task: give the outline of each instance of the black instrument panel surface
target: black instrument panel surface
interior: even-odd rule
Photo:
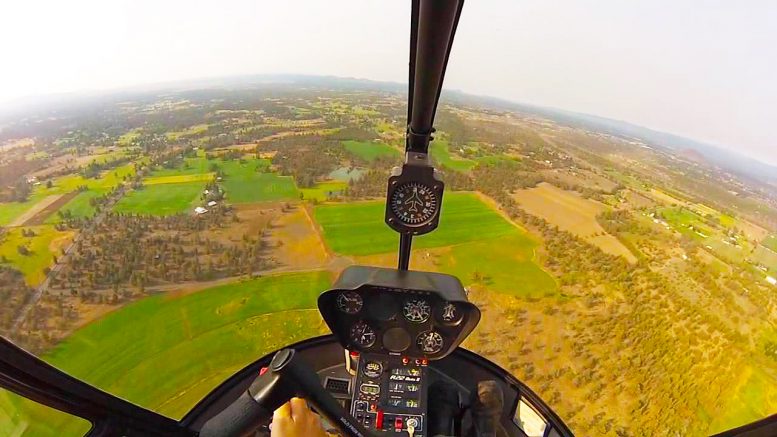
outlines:
[[[322,294],[319,299],[319,308],[325,320],[343,346],[348,350],[371,353],[399,355],[416,358],[440,359],[453,351],[475,327],[480,317],[479,310],[472,304],[464,300],[449,301],[444,298],[440,292],[381,286],[366,284],[354,289],[333,289]]]

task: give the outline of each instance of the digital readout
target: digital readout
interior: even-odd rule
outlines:
[[[419,408],[419,401],[414,399],[401,399],[390,398],[388,401],[388,405],[392,407],[415,408]]]
[[[380,387],[376,385],[370,384],[362,384],[360,388],[360,391],[365,394],[372,395],[376,395],[380,393]]]
[[[399,382],[390,382],[389,387],[389,392],[400,393],[413,393],[418,392],[420,388],[418,384]]]
[[[394,368],[390,371],[392,375],[411,376],[421,376],[421,369],[414,367],[402,367],[398,368]]]

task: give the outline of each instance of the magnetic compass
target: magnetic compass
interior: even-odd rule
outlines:
[[[439,200],[434,190],[430,187],[419,182],[407,182],[397,187],[393,192],[390,201],[391,209],[397,219],[407,225],[412,226],[422,225],[430,221],[434,216],[437,211],[439,204]]]

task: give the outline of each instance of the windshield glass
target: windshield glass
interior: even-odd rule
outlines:
[[[398,236],[384,222],[386,184],[391,168],[404,162],[410,2],[282,2],[278,4],[230,3],[89,3],[8,6],[0,25],[0,40],[11,59],[0,79],[0,333],[43,360],[101,389],[178,420],[217,385],[254,360],[294,342],[329,333],[316,308],[316,299],[349,264],[396,267]],[[777,160],[772,115],[777,102],[776,66],[758,53],[773,52],[775,8],[769,5],[685,6],[639,2],[584,7],[573,3],[471,1],[465,5],[435,122],[436,133],[429,152],[446,185],[438,231],[414,239],[410,269],[456,274],[482,312],[482,321],[463,346],[497,363],[535,391],[577,435],[707,435],[777,414]],[[83,435],[85,423],[0,391],[0,435]],[[515,419],[539,436],[546,427],[535,407],[523,403]]]

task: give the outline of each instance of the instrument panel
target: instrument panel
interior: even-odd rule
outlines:
[[[439,293],[433,291],[415,290],[367,285],[352,290],[331,290],[322,295],[319,301],[320,309],[330,327],[347,349],[363,352],[388,354],[435,359],[442,358],[458,346],[474,327],[480,315],[476,307],[465,300],[448,301]]]

